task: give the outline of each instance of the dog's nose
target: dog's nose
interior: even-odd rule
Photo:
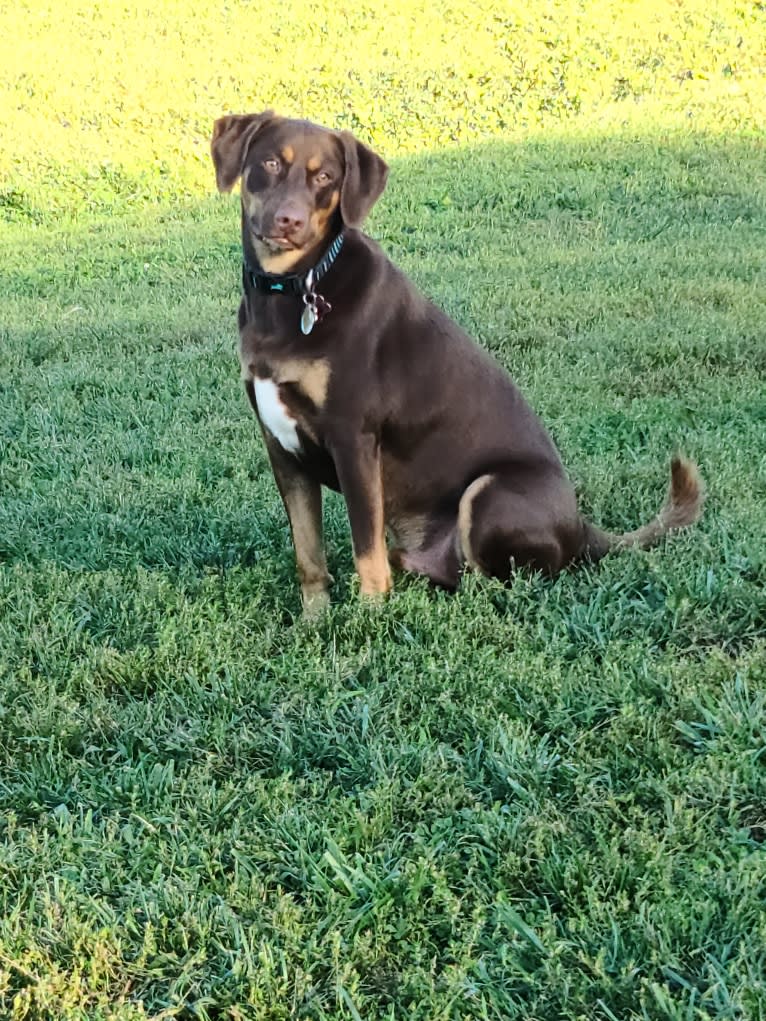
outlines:
[[[296,204],[290,203],[284,203],[277,211],[274,218],[277,228],[281,231],[287,233],[298,231],[304,227],[306,222],[306,216],[303,212]]]

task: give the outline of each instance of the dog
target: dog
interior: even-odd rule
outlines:
[[[334,131],[307,121],[284,118],[269,110],[258,114],[223,116],[214,123],[211,151],[219,191],[229,192],[240,179],[244,290],[238,312],[240,364],[246,392],[260,424],[276,482],[289,518],[305,615],[314,616],[328,604],[330,581],[322,534],[322,485],[340,491],[346,502],[361,596],[380,598],[392,588],[392,567],[428,577],[435,584],[454,590],[466,568],[507,581],[517,567],[553,574],[578,561],[597,561],[613,548],[648,547],[667,533],[695,522],[701,513],[704,487],[693,461],[674,457],[666,504],[649,524],[619,536],[601,530],[579,513],[575,495],[550,436],[509,375],[450,318],[427,300],[359,227],[386,186],[388,167],[382,158],[347,131]]]

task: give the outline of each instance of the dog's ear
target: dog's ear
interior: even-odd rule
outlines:
[[[268,110],[258,114],[224,116],[215,121],[211,143],[211,153],[216,173],[216,181],[219,192],[229,192],[241,175],[249,147],[258,132],[269,122],[275,118],[273,111]]]
[[[385,188],[388,172],[388,167],[384,160],[369,148],[357,140],[350,132],[343,131],[338,133],[344,148],[345,169],[340,198],[340,209],[342,218],[345,224],[352,227],[359,227]]]

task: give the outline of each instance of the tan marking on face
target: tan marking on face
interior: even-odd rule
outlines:
[[[275,377],[279,383],[295,383],[317,408],[323,407],[326,400],[328,386],[330,375],[330,366],[327,359],[288,359],[278,363],[275,368]]]
[[[322,164],[322,160],[320,156],[315,154],[309,157],[307,161],[306,167],[309,173],[313,173],[319,170]]]
[[[317,237],[324,237],[328,232],[328,228],[333,214],[337,208],[340,200],[340,191],[333,192],[331,201],[329,206],[325,208],[312,211],[310,220],[313,231]]]
[[[267,273],[280,274],[289,273],[297,262],[303,257],[305,250],[301,249],[274,252],[254,237],[251,229],[251,236],[260,265]],[[263,205],[261,198],[255,193],[248,190],[243,177],[241,187],[241,198],[244,214],[249,223],[260,221]]]
[[[293,268],[303,257],[306,249],[297,249],[274,253],[257,241],[254,241],[258,261],[265,272],[277,275],[285,274],[291,272]]]
[[[244,211],[251,234],[252,241],[260,264],[267,273],[280,274],[289,273],[293,267],[303,256],[305,250],[301,249],[274,252],[257,239],[253,234],[249,224],[260,221],[263,205],[261,198],[256,194],[249,192],[243,182],[241,189],[241,198]]]
[[[249,191],[246,186],[243,177],[240,189],[242,204],[246,215],[248,219],[259,216],[262,209],[262,201],[257,195]]]
[[[470,567],[477,570],[482,570],[473,552],[471,541],[471,533],[473,525],[473,503],[476,498],[493,480],[494,476],[489,474],[480,477],[470,484],[464,492],[459,504],[458,515],[458,535],[463,557]]]
[[[287,143],[282,149],[280,154],[282,158],[285,163],[292,164],[296,155],[292,146]]]
[[[385,543],[380,543],[372,552],[355,558],[356,569],[360,579],[360,592],[363,597],[375,597],[384,595],[392,589],[392,577]]]

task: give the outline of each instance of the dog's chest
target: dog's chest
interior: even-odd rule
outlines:
[[[259,416],[264,427],[282,446],[287,451],[294,454],[300,453],[301,447],[297,421],[291,414],[280,395],[279,386],[270,378],[260,378],[253,381],[254,394]]]

